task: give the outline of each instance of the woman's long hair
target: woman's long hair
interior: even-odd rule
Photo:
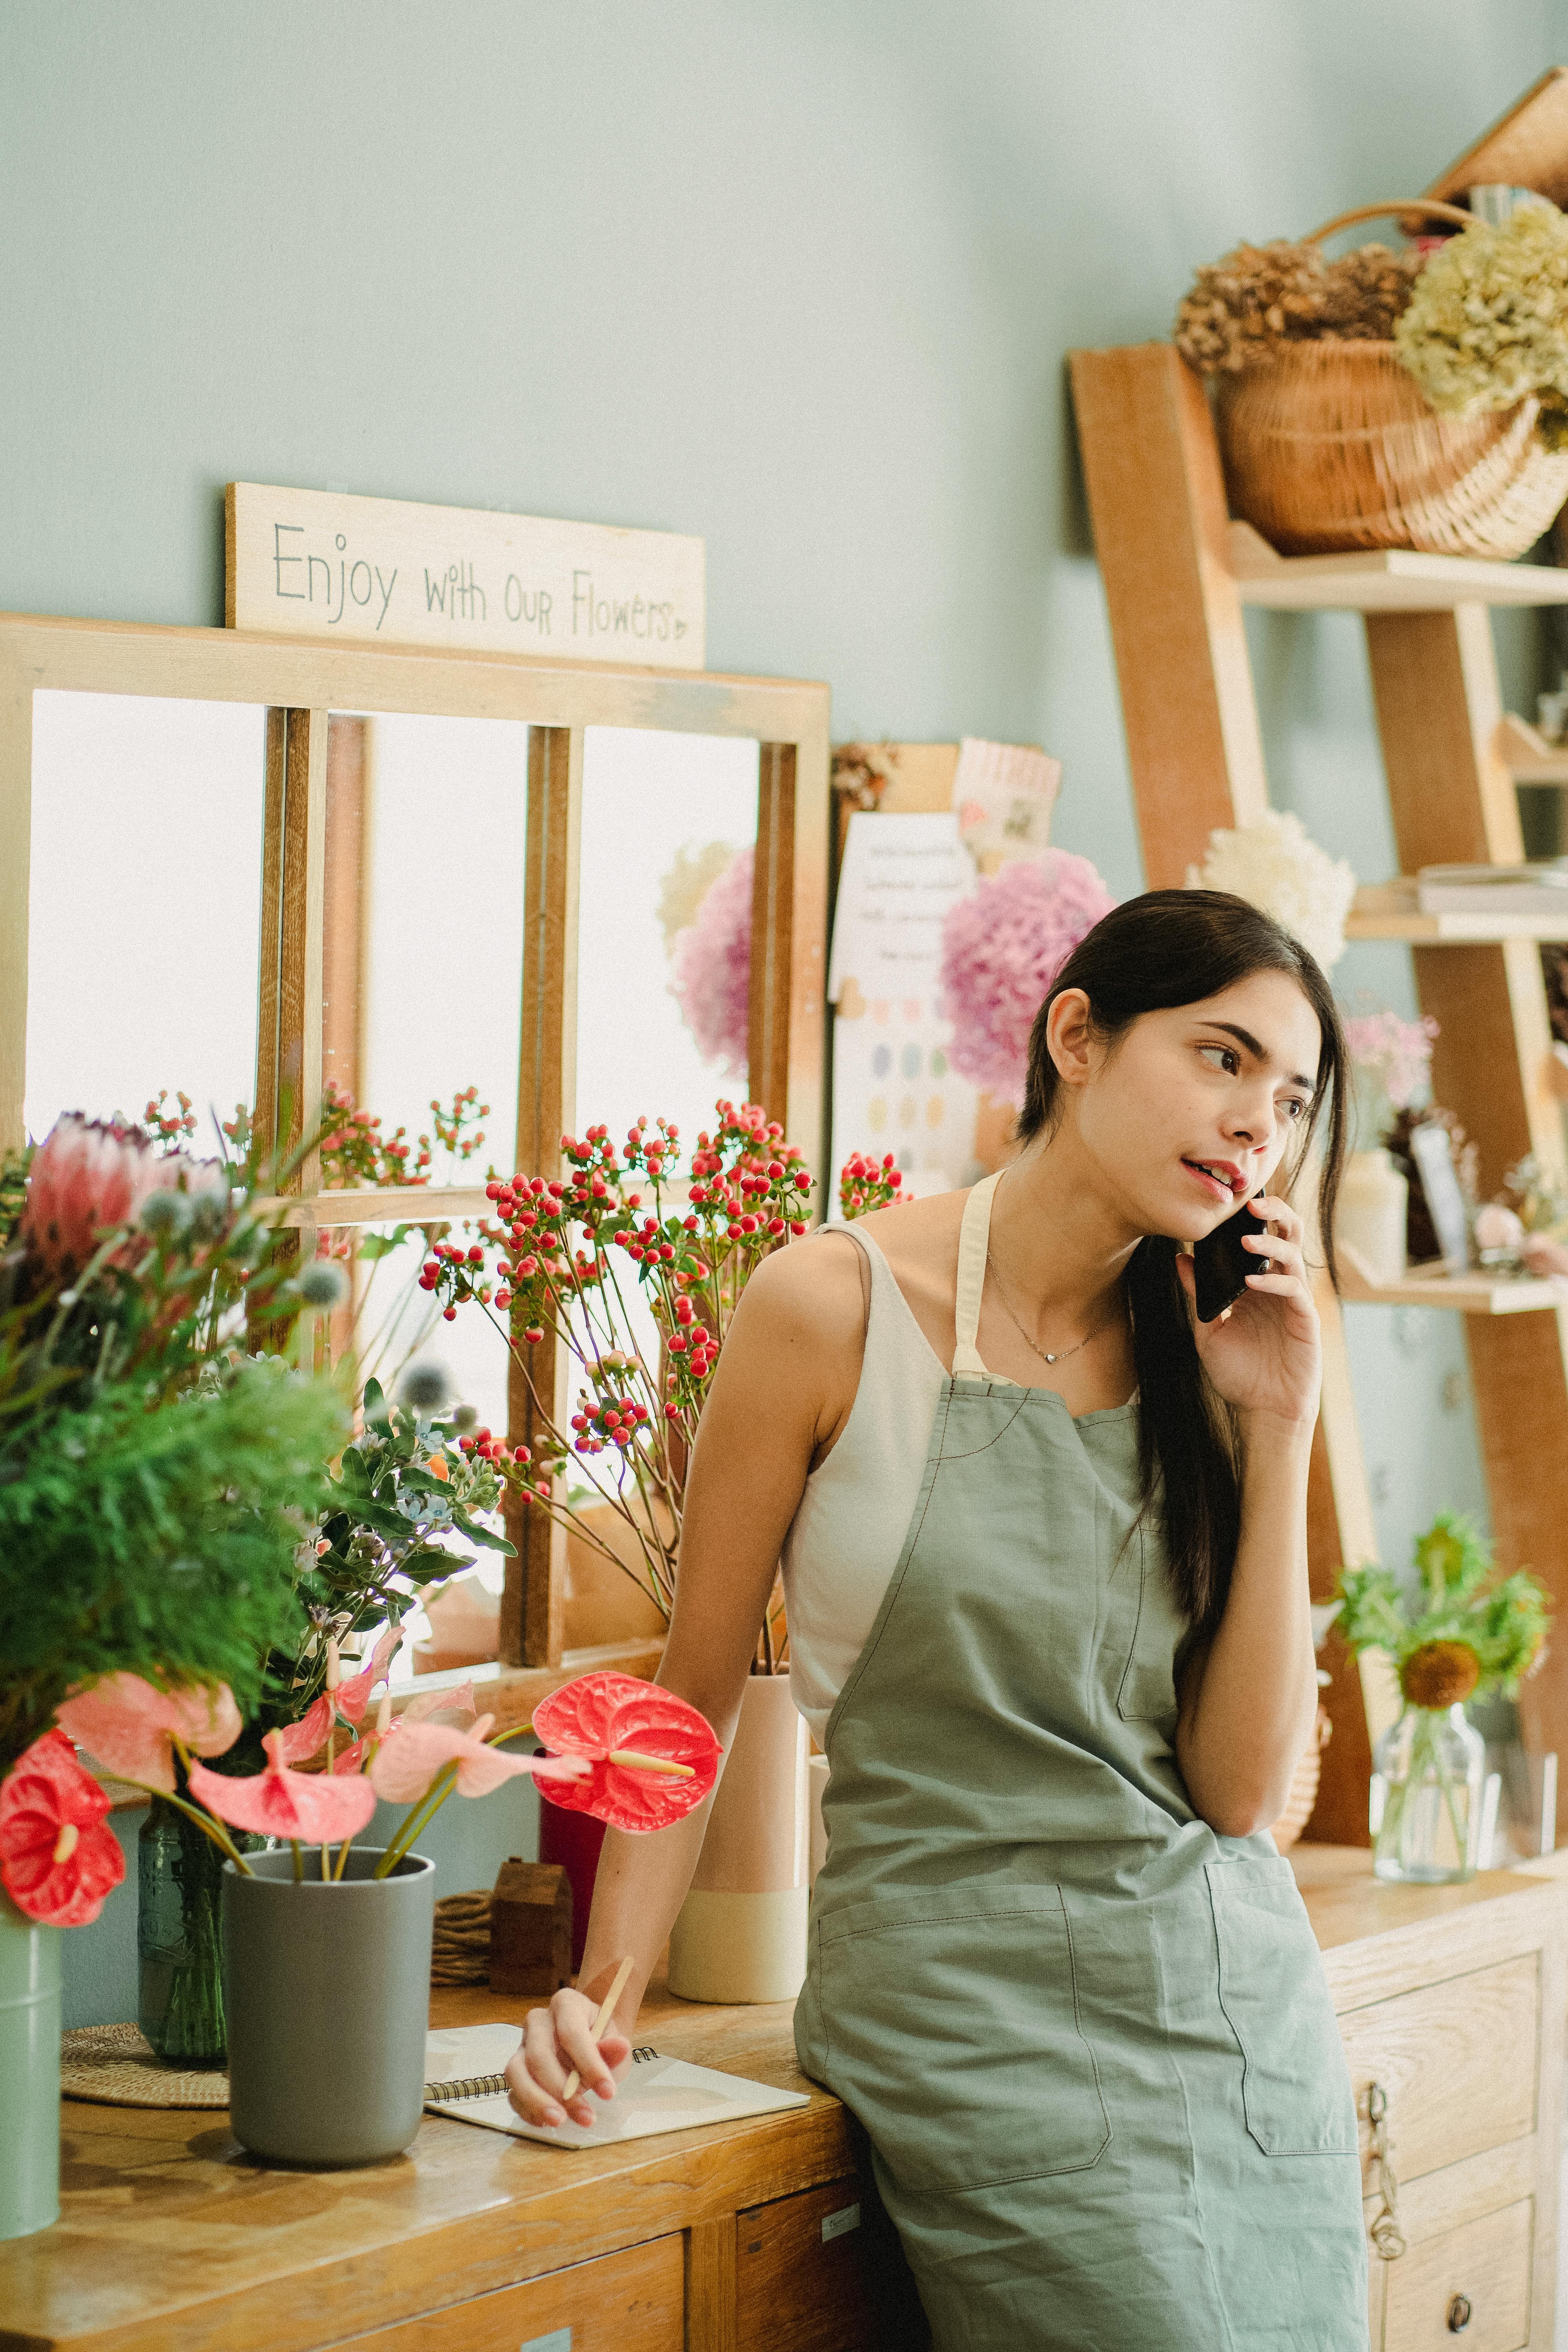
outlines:
[[[1316,1205],[1331,1277],[1335,1277],[1331,1226],[1346,1139],[1347,1052],[1331,990],[1315,958],[1281,925],[1238,897],[1189,889],[1150,892],[1123,904],[1100,920],[1068,959],[1033,1024],[1018,1136],[1026,1143],[1054,1129],[1062,1111],[1060,1079],[1046,1041],[1049,1009],[1063,991],[1078,989],[1088,997],[1095,1037],[1112,1046],[1140,1016],[1203,1001],[1260,971],[1279,971],[1296,981],[1317,1017],[1321,1042],[1312,1107],[1305,1133],[1276,1182],[1283,1192],[1296,1179],[1320,1130],[1324,1138]],[[1172,1238],[1149,1234],[1135,1248],[1125,1275],[1140,1397],[1140,1451],[1146,1510],[1156,1506],[1162,1517],[1173,1590],[1194,1632],[1212,1626],[1224,1606],[1239,1536],[1239,1494],[1234,1416],[1208,1384],[1198,1357]]]

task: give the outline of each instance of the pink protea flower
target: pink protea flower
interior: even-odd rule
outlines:
[[[58,1278],[68,1281],[89,1263],[104,1233],[134,1222],[150,1193],[176,1186],[182,1163],[176,1158],[160,1157],[151,1139],[141,1129],[108,1121],[92,1121],[75,1112],[62,1116],[35,1154],[30,1168],[20,1230],[31,1255]]]
[[[105,1821],[110,1801],[95,1779],[79,1765],[69,1738],[54,1727],[26,1748],[0,1785],[0,1883],[24,1915],[56,1927],[85,1925],[96,1918],[109,1892],[125,1877],[124,1859],[118,1840]]]
[[[743,1076],[748,1066],[753,849],[749,844],[738,852],[704,894],[692,924],[676,934],[671,951],[671,986],[684,1020],[705,1061],[721,1063],[724,1075]]]
[[[133,1674],[122,1673],[107,1676],[68,1699],[56,1712],[62,1729],[110,1771],[140,1786],[167,1793],[175,1792],[174,1740],[199,1757],[226,1753],[243,1728],[237,1706],[227,1685],[161,1690]]]
[[[956,1070],[1001,1101],[1022,1101],[1029,1033],[1036,1014],[1069,953],[1115,903],[1090,861],[1068,851],[1051,848],[1041,858],[1013,860],[954,905],[944,920],[941,1010],[954,1026],[950,1055]]]
[[[192,1764],[188,1777],[191,1795],[213,1815],[230,1825],[261,1834],[313,1843],[332,1843],[354,1836],[367,1825],[375,1808],[375,1791],[367,1778],[302,1774],[289,1769],[281,1753],[282,1734],[273,1730],[263,1737],[268,1761],[261,1773],[242,1778],[219,1775],[200,1764]]]

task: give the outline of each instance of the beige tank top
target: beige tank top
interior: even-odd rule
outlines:
[[[945,1368],[924,1336],[876,1241],[854,1223],[824,1229],[850,1234],[864,1252],[869,1266],[871,1293],[861,1370],[850,1417],[831,1453],[807,1481],[782,1553],[794,1699],[819,1742],[837,1696],[866,1643],[900,1557],[919,1493]],[[991,1379],[975,1349],[992,1198],[998,1179],[994,1175],[971,1190],[961,1229],[953,1376]]]

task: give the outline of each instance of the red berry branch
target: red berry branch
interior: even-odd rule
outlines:
[[[867,1156],[852,1154],[839,1173],[839,1194],[841,1213],[846,1222],[890,1205],[902,1204],[908,1197],[901,1191],[902,1175],[890,1151],[879,1162]]]
[[[627,1569],[667,1617],[672,1606],[687,1461],[715,1364],[745,1284],[763,1256],[806,1231],[814,1181],[783,1131],[758,1106],[719,1102],[714,1130],[700,1132],[682,1183],[679,1129],[669,1121],[639,1119],[618,1153],[603,1125],[562,1139],[563,1178],[520,1175],[486,1185],[496,1210],[474,1243],[437,1242],[419,1278],[452,1320],[460,1307],[477,1303],[500,1328],[529,1385],[535,1443],[509,1454],[487,1431],[468,1441],[530,1505],[573,1529],[603,1557],[626,1567],[584,1511],[608,1502],[634,1539],[642,1570]],[[551,1336],[582,1368],[582,1386],[566,1427],[556,1424],[552,1382],[534,1380],[535,1351]],[[644,1360],[629,1301],[640,1296],[660,1335],[660,1362]],[[574,1469],[587,1486],[572,1492],[565,1475]]]

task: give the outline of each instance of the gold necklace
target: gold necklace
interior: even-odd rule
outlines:
[[[1035,1354],[1048,1366],[1054,1366],[1076,1354],[1110,1326],[1114,1318],[1110,1316],[1071,1348],[1050,1353],[1040,1348],[1025,1328],[1012,1307],[993,1257],[987,1248],[986,1262],[1005,1309],[1021,1337]]]

